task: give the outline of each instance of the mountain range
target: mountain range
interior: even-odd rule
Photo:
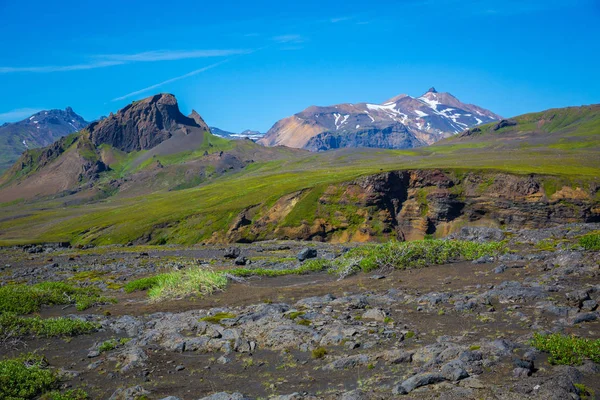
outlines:
[[[405,94],[398,95],[380,104],[363,103],[353,104],[340,104],[326,107],[312,106],[299,113],[279,121],[257,142],[267,146],[276,146],[280,145],[317,151],[322,151],[347,147],[370,147],[396,149],[411,148],[425,146],[474,126],[502,119],[499,115],[475,105],[463,103],[449,93],[439,93],[432,87],[423,95],[415,98]]]
[[[14,239],[66,241],[81,243],[180,243],[248,241],[280,238],[347,241],[376,240],[381,237],[420,238],[427,234],[448,233],[466,221],[531,227],[546,222],[600,221],[599,194],[600,105],[548,110],[478,125],[454,135],[468,121],[457,116],[450,136],[432,145],[401,150],[346,148],[316,153],[284,146],[266,147],[249,140],[230,140],[213,135],[199,113],[183,115],[173,94],[160,94],[132,103],[117,112],[43,148],[26,150],[10,169],[0,177],[0,199],[4,216],[0,221],[0,242],[9,243]],[[435,107],[442,114],[449,114],[445,107],[421,100],[414,112],[430,107],[430,124],[449,121],[432,112]],[[464,117],[483,118],[484,110],[471,108]],[[448,103],[452,99],[431,91],[427,96]],[[396,101],[415,103],[405,96]],[[513,209],[517,198],[520,212]]]
[[[221,137],[231,139],[245,139],[247,138],[255,141],[261,139],[265,134],[258,131],[252,130],[245,130],[239,133],[229,132],[216,127],[210,127],[211,132],[215,135]]]
[[[41,111],[21,121],[14,123],[6,123],[0,126],[0,171],[10,167],[19,157],[25,150],[37,148],[49,145],[61,137],[80,130],[89,124],[83,118],[74,112],[72,108],[68,107],[64,110],[57,109]]]

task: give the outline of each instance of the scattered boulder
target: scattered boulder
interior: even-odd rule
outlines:
[[[141,397],[150,394],[150,392],[139,385],[124,389],[117,389],[111,396],[108,400],[136,400]]]
[[[248,263],[248,259],[247,258],[243,256],[238,256],[234,261],[235,265],[246,265]]]
[[[235,247],[230,247],[225,250],[224,257],[227,258],[231,259],[235,259],[239,257],[241,253],[241,251],[239,248]]]
[[[419,387],[434,384],[445,381],[445,377],[438,373],[421,373],[413,376],[395,387],[392,392],[394,394],[407,394]]]
[[[367,310],[362,316],[362,319],[368,320],[372,320],[380,322],[384,322],[387,317],[386,313],[384,310],[377,308]]]
[[[316,249],[305,247],[307,248],[304,248],[298,253],[297,258],[300,262],[302,262],[308,259],[315,258],[317,257],[317,251]]]

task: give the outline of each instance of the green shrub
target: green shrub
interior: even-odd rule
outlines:
[[[58,377],[52,371],[43,368],[45,361],[42,357],[32,355],[28,355],[20,358],[0,361],[0,399],[14,400],[27,399],[32,399],[42,394],[55,388],[58,383]]]
[[[598,363],[600,362],[600,339],[594,340],[572,336],[568,336],[560,334],[551,334],[547,335],[543,334],[535,333],[532,341],[532,345],[541,351],[549,353],[549,361],[551,364],[568,365],[580,365],[586,358]]]
[[[594,251],[600,251],[600,233],[593,233],[582,236],[579,240],[579,245],[585,249],[587,250]]]
[[[78,310],[84,310],[97,304],[110,302],[115,300],[101,296],[98,288],[93,287],[79,288],[63,282],[44,282],[39,284],[31,285],[19,284],[0,287],[0,313],[5,312],[11,312],[19,314],[27,314],[38,311],[42,305],[52,305],[75,304]]]
[[[75,319],[61,317],[44,319],[37,317],[22,317],[12,313],[4,313],[0,315],[0,336],[7,336],[16,337],[30,334],[33,335],[46,337],[63,336],[75,336],[81,334],[85,334],[97,330],[100,326],[96,323]]]
[[[326,349],[322,347],[319,347],[312,350],[311,354],[314,359],[319,359],[324,358],[327,353],[328,353]]]

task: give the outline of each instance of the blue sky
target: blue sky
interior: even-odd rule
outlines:
[[[398,94],[421,95],[431,86],[506,116],[563,106],[600,103],[600,2],[596,0],[544,1],[491,0],[321,1],[286,2],[280,1],[170,1],[26,1],[0,0],[0,122],[21,120],[36,110],[70,106],[88,120],[113,112],[132,101],[163,91],[177,95],[183,113],[196,109],[210,125],[235,132],[250,128],[266,131],[274,122],[312,105],[327,105],[345,102],[381,102]]]

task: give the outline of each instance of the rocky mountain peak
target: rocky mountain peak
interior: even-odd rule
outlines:
[[[438,93],[436,89],[434,88],[436,87],[431,87],[428,91],[428,93]]]
[[[209,127],[200,115],[201,114],[197,113],[194,109],[192,111],[188,117],[194,120],[198,126],[199,126],[205,131],[210,131]]]
[[[105,143],[126,152],[138,151],[151,148],[171,137],[173,132],[184,126],[199,127],[200,125],[192,118],[186,117],[180,112],[176,98],[171,94],[158,94],[132,103],[115,113],[100,121],[90,124],[88,128],[92,142],[97,145]]]

